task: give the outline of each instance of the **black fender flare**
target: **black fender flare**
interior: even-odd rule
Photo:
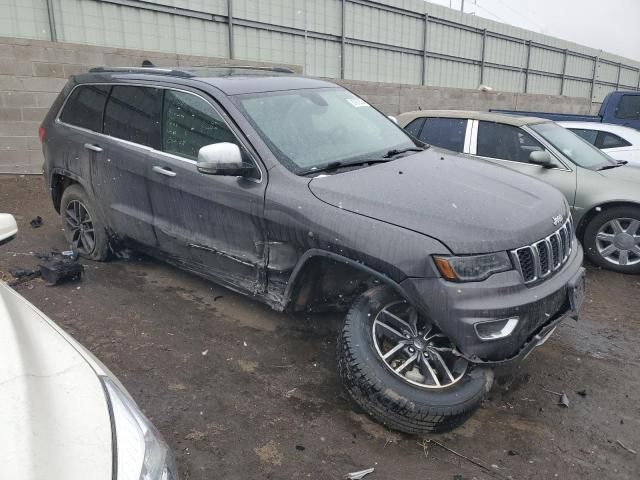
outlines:
[[[360,262],[344,256],[335,253],[320,249],[313,248],[306,251],[298,260],[290,275],[284,292],[283,301],[283,306],[286,310],[292,299],[293,292],[301,273],[309,261],[315,258],[325,258],[351,266],[364,272],[378,279],[384,284],[389,286],[405,299],[413,304],[411,297],[403,287],[396,281],[390,277]]]

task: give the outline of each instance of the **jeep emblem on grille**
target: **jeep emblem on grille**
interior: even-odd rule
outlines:
[[[561,223],[563,219],[563,215],[559,214],[561,215],[559,215],[552,217],[553,225],[556,226],[560,224]]]

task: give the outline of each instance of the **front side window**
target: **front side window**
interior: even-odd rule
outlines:
[[[440,147],[449,150],[457,152],[464,152],[464,147],[465,135],[468,121],[467,119],[449,118],[427,118],[420,134],[419,139],[427,144]]]
[[[423,125],[424,125],[425,119],[424,117],[420,117],[422,118],[417,118],[409,123],[404,129],[415,138],[418,138]]]
[[[280,162],[292,171],[301,174],[324,167],[334,162],[350,162],[381,158],[388,152],[395,149],[415,148],[415,144],[408,135],[393,122],[361,99],[341,88],[323,88],[241,95],[234,98],[238,106]]]
[[[477,143],[477,155],[491,158],[515,161],[525,163],[529,163],[530,154],[534,151],[539,151],[544,150],[544,147],[526,132],[515,126],[485,121],[480,121],[478,126]]]
[[[102,132],[102,119],[105,103],[111,86],[107,85],[94,85],[89,84],[76,87],[69,97],[60,116],[60,120],[65,123],[97,132]]]
[[[609,132],[599,132],[598,138],[596,144],[597,147],[602,149],[617,148],[630,146],[631,144],[619,136]]]
[[[183,92],[167,90],[165,94],[162,135],[163,141],[163,151],[195,160],[197,160],[199,149],[206,145],[223,142],[238,143],[234,135],[221,117],[210,104],[198,96]]]
[[[158,88],[131,86],[122,86],[118,85],[113,87],[105,108],[104,121],[104,134],[157,149],[160,149],[160,124],[162,105],[162,98],[163,90]]]
[[[616,165],[616,162],[600,150],[570,131],[553,122],[538,123],[528,127],[535,132],[548,142],[570,160],[576,164],[585,168],[595,170],[610,165]]]
[[[615,114],[616,118],[623,119],[636,120],[640,120],[640,95],[622,95]]]
[[[572,132],[576,134],[582,138],[586,141],[595,146],[598,133],[598,131],[596,130],[584,129],[570,129]]]

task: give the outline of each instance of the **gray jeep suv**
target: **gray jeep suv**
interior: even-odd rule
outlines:
[[[60,212],[68,241],[87,259],[104,260],[124,246],[136,248],[268,304],[276,310],[326,309],[349,310],[338,342],[339,369],[349,393],[371,416],[395,429],[413,433],[448,430],[464,421],[481,403],[492,385],[494,365],[521,360],[537,345],[544,341],[565,317],[577,317],[584,294],[583,253],[575,237],[568,204],[557,190],[525,175],[416,142],[387,117],[350,92],[331,83],[274,70],[210,67],[178,69],[97,69],[71,78],[41,125],[46,177],[55,208]]]

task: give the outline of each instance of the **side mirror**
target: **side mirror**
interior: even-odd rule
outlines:
[[[398,124],[398,121],[396,117],[391,115],[388,115],[388,118],[395,123]]]
[[[534,151],[530,153],[529,160],[530,163],[538,165],[544,168],[552,168],[556,166],[551,155],[548,151],[543,151],[537,150],[539,151]]]
[[[198,151],[197,169],[200,173],[212,175],[235,176],[247,176],[255,171],[255,167],[251,164],[243,162],[241,152],[238,146],[232,143],[223,142],[204,146]]]
[[[13,215],[4,213],[0,213],[0,245],[4,245],[13,239],[16,235],[18,231],[17,223]]]

